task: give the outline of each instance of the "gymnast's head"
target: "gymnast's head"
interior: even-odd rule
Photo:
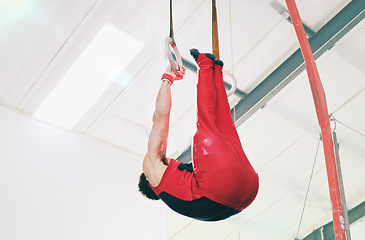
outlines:
[[[152,189],[149,184],[149,182],[146,177],[144,173],[142,172],[140,176],[139,181],[138,188],[140,193],[147,198],[153,200],[158,200],[160,199],[158,195],[156,195],[154,191]]]

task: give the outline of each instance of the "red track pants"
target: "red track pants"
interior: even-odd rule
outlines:
[[[222,67],[217,65],[203,54],[200,54],[197,60],[199,68],[197,90],[197,130],[193,140],[193,162],[195,178],[199,187],[200,194],[220,203],[237,210],[241,210],[245,208],[253,201],[257,194],[258,190],[258,177],[248,160],[244,152],[232,118],[226,92],[223,81],[222,71]]]

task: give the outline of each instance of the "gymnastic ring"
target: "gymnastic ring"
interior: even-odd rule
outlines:
[[[179,70],[182,69],[183,66],[181,56],[178,49],[176,44],[174,40],[170,37],[167,37],[165,41],[165,53],[168,60],[170,64],[170,66],[172,70],[175,74],[176,76],[180,76]],[[174,61],[171,50],[172,47],[174,54],[176,58],[176,62]],[[171,46],[171,49],[170,47]]]
[[[227,97],[228,97],[234,94],[236,90],[237,86],[237,82],[235,78],[232,74],[225,70],[223,70],[223,74],[229,78],[231,82],[232,85],[231,88],[227,93]]]

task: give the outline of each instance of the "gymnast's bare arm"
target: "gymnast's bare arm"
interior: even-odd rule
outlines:
[[[169,126],[170,112],[172,103],[171,96],[171,86],[169,82],[163,79],[156,99],[155,111],[153,117],[153,124],[148,143],[148,149],[143,161],[143,171],[152,186],[154,187],[158,186],[167,167],[162,160],[167,160],[168,163],[170,159],[166,159],[166,152],[168,136]],[[182,79],[182,74],[179,78],[172,72],[170,67],[168,67],[165,73],[173,76],[175,80]]]

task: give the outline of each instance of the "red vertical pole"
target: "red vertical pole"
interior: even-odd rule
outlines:
[[[345,231],[343,223],[343,217],[340,192],[337,172],[332,138],[326,99],[324,91],[313,55],[296,5],[294,0],[285,0],[288,8],[293,25],[295,29],[304,59],[307,72],[313,97],[317,114],[317,116],[321,130],[323,141],[324,150],[326,165],[328,182],[331,202],[332,204],[332,210],[335,238],[337,240],[345,240]]]

